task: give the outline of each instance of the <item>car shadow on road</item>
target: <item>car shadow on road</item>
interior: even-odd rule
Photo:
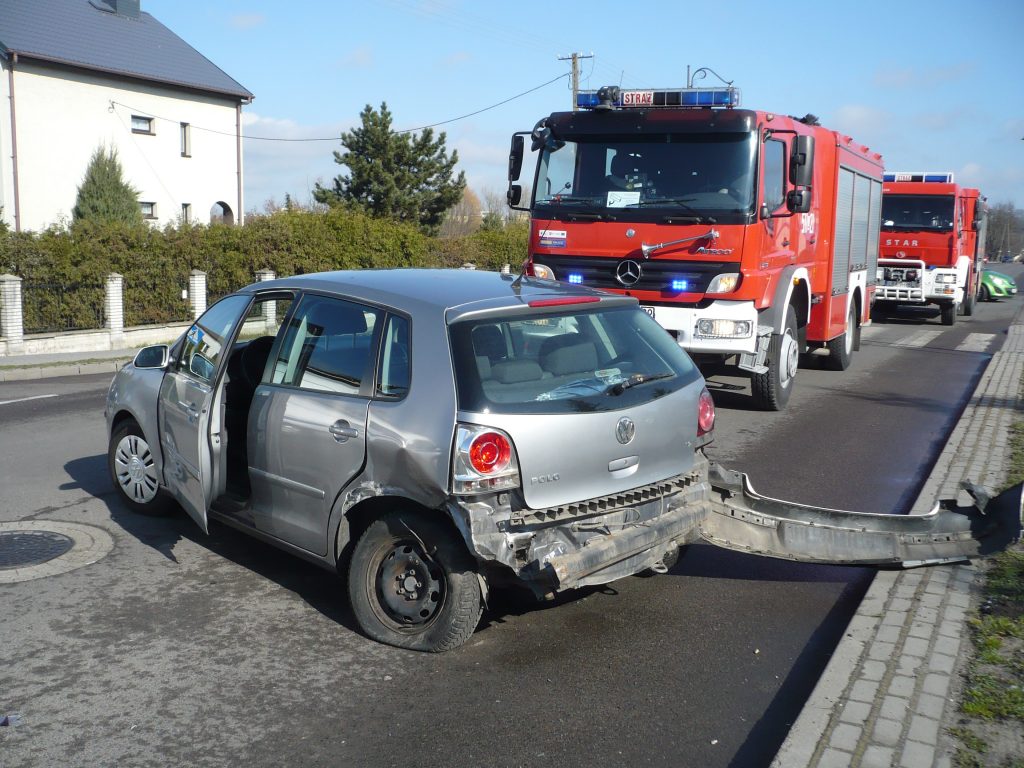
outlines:
[[[122,505],[107,475],[106,456],[102,454],[68,461],[63,468],[73,480],[61,486],[62,490],[79,489],[103,501],[113,523],[141,543],[176,564],[175,547],[180,541],[187,540],[289,590],[327,618],[357,633],[357,625],[349,607],[344,582],[338,575],[215,521],[210,521],[210,535],[204,534],[192,519],[176,504],[170,504],[168,514],[151,516],[135,513]]]

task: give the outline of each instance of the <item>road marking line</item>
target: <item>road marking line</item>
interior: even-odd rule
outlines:
[[[936,330],[921,330],[901,340],[892,341],[891,346],[902,347],[924,347],[941,335],[944,331]]]
[[[0,401],[0,405],[6,405],[35,400],[58,397],[58,394],[54,393],[55,394],[48,394],[28,397],[4,401]]]
[[[971,333],[954,349],[964,352],[985,352],[992,340],[998,334]]]

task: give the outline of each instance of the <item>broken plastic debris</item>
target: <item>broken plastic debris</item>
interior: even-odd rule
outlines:
[[[11,713],[0,718],[0,726],[14,726],[20,724],[21,720],[21,715],[16,713]]]
[[[754,649],[754,654],[757,655],[760,653],[760,650],[757,648]]]
[[[392,680],[392,676],[390,675],[385,675],[384,678],[385,681],[390,681]]]
[[[710,742],[711,745],[717,745],[718,741],[717,739],[712,739]]]

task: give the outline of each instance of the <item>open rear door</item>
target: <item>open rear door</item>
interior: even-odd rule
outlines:
[[[713,489],[711,511],[700,523],[700,537],[711,544],[732,550],[796,561],[832,564],[887,566],[901,568],[957,562],[998,553],[1021,538],[1023,484],[1012,487],[990,501],[984,490],[968,483],[963,485],[976,501],[972,507],[958,506],[955,500],[942,500],[926,515],[873,514],[812,507],[764,497],[754,491],[746,474],[711,465],[710,480]]]

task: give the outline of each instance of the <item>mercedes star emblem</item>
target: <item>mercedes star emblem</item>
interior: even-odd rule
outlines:
[[[642,267],[640,263],[634,260],[623,260],[618,265],[615,273],[617,281],[624,286],[633,286],[639,281],[642,275]]]
[[[625,445],[631,442],[635,434],[635,425],[633,421],[627,417],[623,417],[617,423],[615,432],[617,441],[621,444]]]

